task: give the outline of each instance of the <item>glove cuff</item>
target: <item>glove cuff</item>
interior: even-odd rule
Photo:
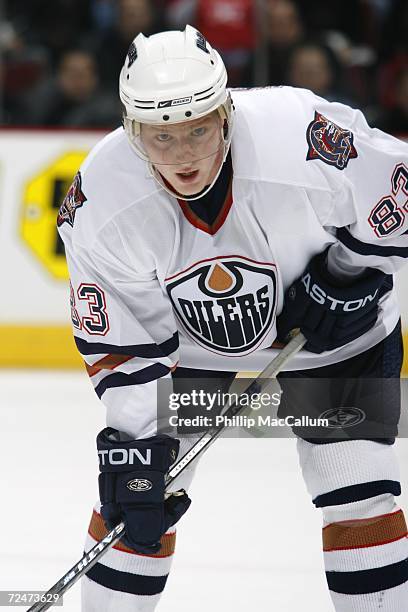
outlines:
[[[367,268],[366,272],[350,283],[346,285],[331,275],[327,267],[327,253],[328,249],[322,253],[320,253],[313,258],[301,280],[305,288],[306,293],[316,302],[320,304],[324,309],[333,311],[338,310],[341,305],[345,305],[344,298],[346,288],[347,290],[347,302],[361,301],[362,305],[375,299],[381,286],[389,276],[379,270],[371,268]]]
[[[146,471],[155,471],[166,473],[177,457],[179,449],[179,441],[166,435],[162,435],[144,439],[121,441],[119,438],[120,434],[117,430],[110,428],[105,428],[98,435],[96,441],[101,472],[127,472],[139,469]]]

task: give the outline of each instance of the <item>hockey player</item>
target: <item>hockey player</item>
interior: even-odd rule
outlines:
[[[228,91],[226,71],[220,57],[198,31],[188,25],[184,31],[165,32],[146,38],[140,33],[131,45],[120,78],[120,94],[124,107],[124,125],[98,143],[79,171],[58,215],[58,227],[65,244],[71,280],[71,308],[75,339],[99,398],[106,405],[108,427],[98,435],[101,503],[96,504],[89,529],[88,549],[121,519],[126,523],[126,536],[94,566],[83,580],[83,612],[154,610],[169,574],[175,540],[175,524],[190,505],[186,493],[164,497],[164,476],[179,451],[179,441],[156,431],[156,385],[162,377],[214,376],[219,388],[229,384],[238,370],[259,370],[277,354],[272,345],[277,336],[283,342],[291,329],[299,326],[309,341],[282,375],[283,382],[290,376],[372,378],[399,378],[402,354],[399,314],[391,277],[408,256],[408,169],[406,144],[379,131],[370,129],[359,111],[318,98],[309,91],[289,87]],[[342,612],[397,611],[408,609],[408,543],[405,519],[394,497],[400,494],[398,468],[393,449],[395,433],[337,440],[318,438],[299,429],[297,445],[304,478],[316,507],[322,507],[324,559],[328,585],[335,609]],[[387,421],[394,433],[399,419],[399,398],[377,398],[370,404],[373,412],[386,403]],[[182,476],[176,488],[187,490],[192,473]],[[351,399],[359,405],[359,389],[352,391]],[[333,407],[327,397],[319,400],[327,408]]]

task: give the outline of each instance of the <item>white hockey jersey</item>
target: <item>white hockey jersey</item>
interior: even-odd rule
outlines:
[[[108,424],[135,436],[154,435],[155,381],[177,366],[237,371],[261,369],[274,357],[275,321],[282,308],[285,289],[301,274],[312,256],[331,245],[331,261],[342,270],[371,266],[392,274],[408,258],[408,145],[377,130],[370,129],[361,113],[339,103],[329,103],[306,90],[281,87],[231,91],[236,110],[231,149],[233,170],[232,186],[215,222],[210,227],[195,215],[189,204],[169,195],[149,174],[147,166],[133,151],[122,128],[105,137],[87,157],[60,209],[57,225],[65,245],[71,280],[71,308],[76,344],[84,359],[96,391],[107,408]],[[374,328],[357,340],[338,349],[318,355],[303,350],[288,366],[291,370],[318,367],[354,356],[379,342],[393,330],[400,316],[393,290],[381,298],[380,315]]]

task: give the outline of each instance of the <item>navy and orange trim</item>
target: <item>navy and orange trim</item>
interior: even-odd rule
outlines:
[[[110,354],[91,365],[84,361],[88,375],[92,377],[100,372],[104,370],[113,370],[134,358],[133,356],[115,355]],[[179,362],[178,361],[175,365],[169,368],[171,372],[175,371]]]
[[[98,373],[103,370],[113,370],[123,364],[134,358],[128,355],[122,355],[108,354],[103,358],[91,365],[85,362],[86,369],[89,376],[92,377]]]
[[[88,579],[104,587],[109,589],[134,595],[147,596],[159,595],[164,589],[167,581],[168,575],[160,576],[148,576],[115,570],[100,563],[96,563],[92,568],[88,570],[86,575]]]
[[[397,496],[401,495],[401,486],[398,481],[388,480],[377,480],[344,487],[320,495],[313,499],[313,502],[316,507],[323,507],[346,504],[371,498],[379,495],[390,494]]]
[[[116,550],[143,557],[162,558],[169,557],[174,554],[176,541],[176,532],[165,534],[160,539],[161,548],[159,552],[149,555],[138,553],[129,547],[120,540],[113,548]],[[108,534],[108,530],[101,515],[94,510],[91,519],[88,530],[89,535],[96,541],[100,541]]]
[[[172,337],[159,344],[155,343],[131,345],[115,345],[98,342],[89,342],[81,338],[74,336],[74,338],[78,351],[83,355],[108,354],[117,356],[122,355],[132,358],[134,357],[147,358],[156,358],[170,355],[178,349],[179,345],[179,341],[178,332],[175,332]]]
[[[168,574],[160,576],[149,576],[122,571],[114,569],[100,563],[96,563],[92,568],[87,571],[87,578],[100,585],[112,590],[140,596],[153,596],[161,593],[164,589],[168,578]],[[174,554],[176,537],[176,532],[168,534],[164,534],[161,539],[161,548],[158,553],[150,555],[145,555],[137,553],[120,541],[112,547],[116,550],[141,557],[167,558]],[[107,535],[108,531],[101,515],[94,510],[91,519],[88,531],[89,535],[96,541],[99,541]]]
[[[144,384],[156,380],[165,376],[174,369],[160,363],[156,363],[131,373],[125,373],[119,372],[108,375],[99,382],[94,388],[96,393],[100,399],[107,390],[113,388],[124,387]]]
[[[330,590],[341,594],[356,595],[367,594],[387,590],[398,586],[408,581],[408,558],[399,562],[378,568],[367,570],[344,572],[330,571],[326,572],[327,583]]]
[[[394,256],[405,258],[408,258],[408,247],[403,247],[377,244],[363,242],[356,238],[349,232],[347,228],[343,227],[337,229],[336,236],[341,243],[350,250],[360,255],[367,256],[389,257]]]
[[[348,520],[332,523],[323,528],[323,551],[327,552],[365,548],[384,545],[400,540],[408,536],[407,526],[402,509],[395,512],[363,519]]]
[[[233,203],[232,190],[232,179],[231,177],[226,196],[218,214],[216,218],[212,224],[209,224],[202,220],[191,208],[188,201],[177,198],[178,203],[187,221],[198,229],[207,233],[208,234],[213,235],[217,233],[224,223],[228,215]]]

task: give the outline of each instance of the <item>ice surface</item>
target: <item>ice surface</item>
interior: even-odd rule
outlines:
[[[175,563],[166,591],[158,608],[159,612],[255,611],[260,612],[328,612],[332,609],[324,578],[321,550],[320,511],[314,509],[305,488],[298,466],[294,440],[276,439],[226,439],[217,441],[202,460],[192,490],[193,505],[180,525]],[[0,375],[1,470],[0,539],[0,589],[48,589],[81,557],[84,537],[97,491],[97,464],[94,439],[96,434],[104,425],[104,408],[95,395],[85,373],[2,371]],[[398,440],[396,447],[401,463],[404,492],[400,503],[408,509],[408,440]],[[80,612],[80,591],[78,583],[65,595],[64,612]]]

